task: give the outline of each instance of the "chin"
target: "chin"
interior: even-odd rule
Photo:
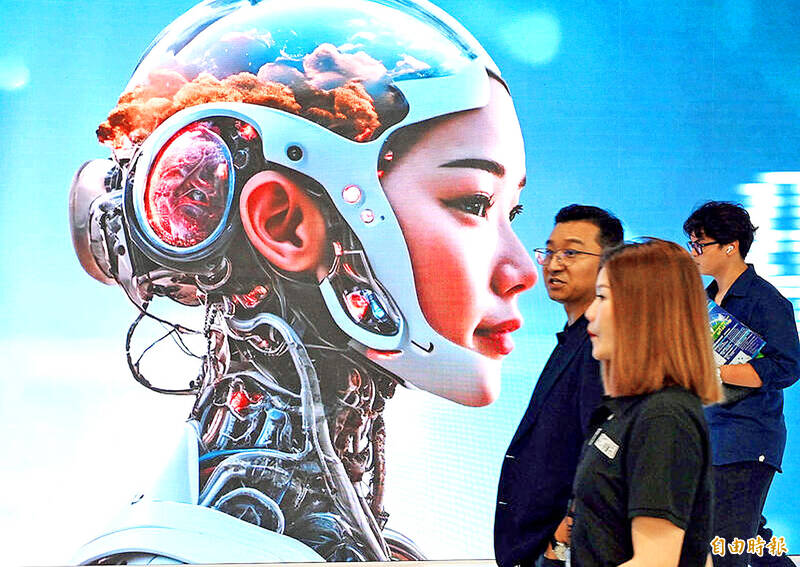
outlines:
[[[487,371],[481,383],[476,384],[474,389],[465,401],[460,402],[467,406],[480,407],[488,405],[494,402],[499,396],[501,388],[501,360],[497,360],[491,359],[487,365]]]
[[[454,372],[448,382],[438,384],[433,388],[423,388],[439,396],[462,405],[473,407],[482,407],[492,403],[499,397],[501,386],[501,361],[486,358],[480,373],[468,377],[462,376],[460,380]]]
[[[452,400],[466,406],[473,407],[481,407],[486,406],[494,402],[498,398],[500,391],[500,381],[498,380],[496,384],[489,385],[479,391],[474,392],[468,397],[458,400]]]
[[[547,288],[547,294],[550,300],[562,304],[566,301],[566,297],[564,293],[559,293],[559,291],[551,291]]]
[[[500,392],[502,360],[505,357],[491,358],[476,350],[473,345],[462,346],[446,338],[438,343],[438,358],[435,362],[416,357],[410,358],[406,361],[405,357],[376,362],[387,370],[402,378],[405,383],[440,397],[462,405],[475,407],[488,405],[497,399]]]

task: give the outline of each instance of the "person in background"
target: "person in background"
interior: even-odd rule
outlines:
[[[605,254],[596,284],[596,297],[586,313],[593,357],[600,361],[605,392],[609,397],[592,416],[591,427],[594,432],[584,445],[574,484],[571,560],[572,566],[704,566],[712,533],[712,482],[709,436],[701,405],[719,401],[721,393],[714,369],[705,297],[700,277],[688,253],[675,243],[649,238],[641,243],[627,244]]]
[[[690,240],[688,245],[701,274],[711,276],[715,280],[706,288],[707,296],[764,339],[766,344],[760,353],[764,356],[743,364],[722,365],[718,370],[724,386],[750,390],[744,398],[705,409],[712,440],[715,495],[715,518],[714,535],[729,542],[736,538],[746,541],[757,536],[769,542],[773,535],[761,513],[775,472],[780,472],[786,437],[783,409],[783,389],[793,384],[800,375],[800,347],[792,304],[774,286],[756,274],[752,265],[744,263],[756,231],[746,210],[738,204],[710,201],[697,208],[682,226]],[[715,566],[747,565],[749,560],[755,565],[793,565],[787,556],[774,557],[765,552],[762,557],[739,554],[714,555]]]
[[[549,298],[563,305],[567,318],[565,329],[557,334],[558,342],[540,376],[525,414],[507,451],[500,476],[494,533],[496,560],[501,567],[516,565],[532,565],[538,560],[543,563],[563,562],[567,548],[567,527],[564,520],[582,442],[587,435],[589,418],[603,396],[599,365],[592,357],[584,312],[594,298],[594,286],[603,250],[623,243],[623,231],[620,221],[610,213],[597,207],[573,204],[561,209],[555,217],[555,226],[544,248],[536,249],[536,259],[542,267],[543,277]]]

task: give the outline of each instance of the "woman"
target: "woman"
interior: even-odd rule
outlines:
[[[701,274],[711,276],[714,280],[706,289],[707,296],[765,340],[760,357],[741,364],[725,364],[718,368],[728,402],[706,409],[711,436],[715,493],[715,535],[730,542],[735,538],[745,541],[758,536],[769,543],[773,535],[761,513],[775,472],[780,472],[786,440],[786,430],[783,413],[783,389],[795,383],[800,375],[800,350],[793,306],[776,288],[757,274],[752,265],[745,262],[756,230],[747,211],[738,204],[712,201],[696,208],[684,224],[684,231],[690,239],[688,246]],[[716,566],[748,565],[790,565],[791,561],[787,556],[774,557],[764,552],[764,557],[744,553],[713,556]]]
[[[383,407],[397,384],[410,384],[465,405],[485,405],[498,395],[500,362],[513,348],[511,333],[521,326],[516,296],[536,283],[535,267],[511,228],[525,176],[523,141],[508,91],[493,63],[469,34],[445,14],[426,3],[361,0],[336,1],[203,2],[166,29],[146,53],[116,108],[98,130],[98,138],[112,148],[114,159],[90,162],[77,174],[70,200],[76,249],[84,267],[99,280],[119,284],[142,311],[128,335],[129,362],[134,377],[152,390],[196,396],[182,453],[162,484],[131,507],[130,517],[82,549],[77,561],[173,560],[191,562],[225,562],[406,559],[423,557],[411,542],[388,529],[382,503],[385,478]],[[154,385],[130,352],[130,338],[154,295],[205,308],[203,335],[207,345],[199,378],[177,391]],[[153,539],[154,526],[171,534],[168,540]],[[170,327],[180,344],[185,327]],[[260,542],[249,548],[239,534]]]
[[[630,565],[699,566],[705,564],[711,533],[711,492],[710,449],[702,404],[716,402],[721,394],[714,373],[705,299],[700,278],[689,255],[674,243],[651,238],[643,243],[628,244],[606,253],[597,280],[596,297],[586,313],[593,356],[600,361],[605,391],[610,398],[592,418],[596,429],[585,446],[574,484],[574,525],[572,530],[571,553],[573,565]]]

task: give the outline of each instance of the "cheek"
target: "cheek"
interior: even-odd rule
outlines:
[[[462,346],[470,346],[473,329],[480,320],[480,287],[483,258],[481,253],[447,228],[447,222],[439,222],[433,230],[433,223],[411,223],[423,226],[407,226],[405,231],[411,257],[417,294],[423,313],[431,326],[438,332],[450,340]]]
[[[573,280],[576,286],[587,293],[591,293],[594,297],[596,286],[598,271],[598,267],[591,265],[581,265],[580,271],[573,271]]]
[[[698,265],[698,269],[701,275],[710,275],[714,270],[713,265],[706,261],[701,261]]]
[[[613,318],[610,305],[606,304],[602,311],[602,326],[606,349],[609,353],[613,350],[614,342],[614,327]]]

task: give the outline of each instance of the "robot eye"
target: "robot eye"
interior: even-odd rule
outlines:
[[[157,156],[151,168],[144,194],[144,207],[146,220],[155,235],[161,242],[170,246],[185,249],[201,244],[215,233],[224,222],[232,190],[232,160],[230,151],[221,137],[209,129],[205,123],[194,123],[177,132],[164,146]]]
[[[208,201],[207,197],[204,192],[198,189],[194,189],[189,193],[189,197],[193,200],[198,203],[207,203]]]

